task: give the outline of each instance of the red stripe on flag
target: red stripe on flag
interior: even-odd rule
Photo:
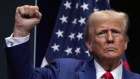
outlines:
[[[123,64],[125,68],[125,69],[130,71],[130,68],[127,60],[126,59],[123,63]]]

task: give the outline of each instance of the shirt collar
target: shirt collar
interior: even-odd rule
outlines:
[[[122,62],[118,67],[111,71],[112,76],[113,74],[114,79],[121,79],[122,77]],[[94,58],[94,62],[96,70],[96,78],[99,79],[100,79],[100,78],[106,71],[101,67],[102,66],[98,64]]]

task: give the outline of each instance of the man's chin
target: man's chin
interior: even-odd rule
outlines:
[[[119,58],[117,54],[113,52],[108,52],[105,56],[106,59],[118,59]]]

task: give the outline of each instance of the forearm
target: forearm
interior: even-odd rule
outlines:
[[[4,48],[6,49],[6,54],[7,54],[6,58],[7,58],[8,71],[9,75],[8,75],[10,79],[41,79],[45,78],[48,79],[56,77],[57,74],[55,73],[58,73],[58,67],[56,70],[56,68],[54,68],[58,66],[49,65],[45,68],[38,68],[34,69],[32,63],[31,64],[30,52],[31,54],[30,49],[29,40],[26,41],[25,39],[27,39],[28,35],[27,37],[19,38],[18,39],[14,38],[14,42],[13,40],[12,42],[14,46]],[[10,38],[6,39],[6,41],[10,41],[12,37],[8,37]],[[15,43],[16,42],[18,41],[18,44],[16,43],[16,46]],[[20,43],[19,41],[20,39]]]
[[[29,41],[22,44],[17,45],[12,47],[6,47],[6,51],[7,57],[6,55],[7,59],[8,71],[11,77],[15,79],[30,79],[29,77],[33,74],[31,73],[35,73],[33,71],[33,67],[31,62],[29,44],[29,42]]]
[[[23,6],[17,7],[15,17],[15,24],[13,34],[12,36],[5,39],[6,41],[6,46],[7,60],[8,70],[10,74],[10,78],[15,79],[34,79],[35,71],[32,65],[30,55],[31,51],[30,53],[29,38],[29,34],[32,28],[36,26],[40,21],[42,16],[40,12],[39,13],[39,8],[37,6],[33,6],[25,5]],[[36,77],[35,79],[37,79]]]

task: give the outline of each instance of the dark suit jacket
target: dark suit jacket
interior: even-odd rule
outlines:
[[[6,48],[7,55],[8,71],[8,75],[10,79],[96,79],[96,71],[94,66],[94,62],[93,59],[88,61],[72,59],[69,58],[57,59],[53,61],[48,65],[43,68],[33,68],[30,58],[30,53],[29,42],[27,42],[10,48]],[[126,70],[123,67],[123,72],[122,79],[140,79],[140,75],[136,74],[137,73],[130,72]]]

